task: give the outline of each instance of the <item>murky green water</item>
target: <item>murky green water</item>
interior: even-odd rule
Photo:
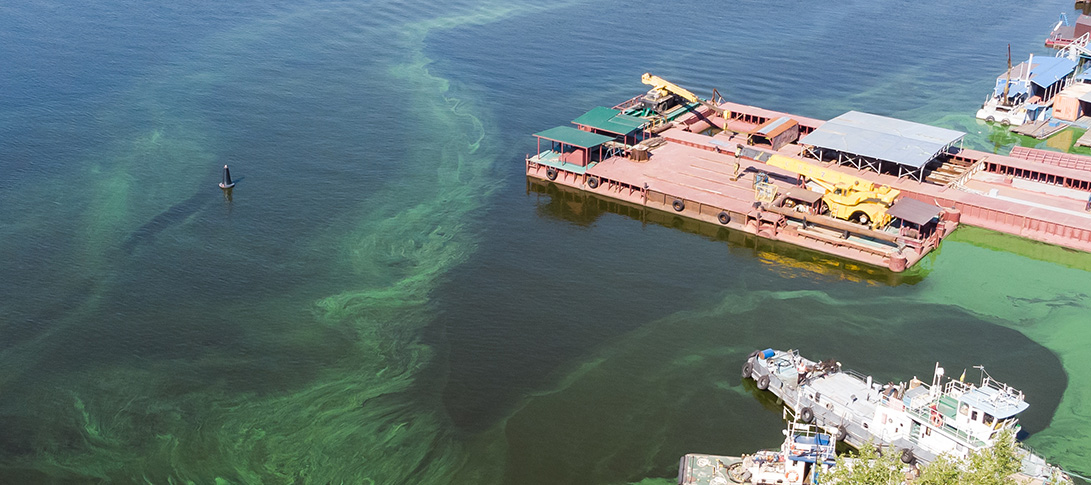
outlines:
[[[970,117],[1002,65],[1004,43],[1019,55],[1037,48],[1062,4],[873,4],[772,6],[755,2],[722,7],[686,2],[673,5],[473,3],[344,2],[160,5],[120,2],[65,8],[21,2],[0,8],[12,26],[0,32],[0,56],[11,74],[0,80],[0,198],[0,297],[0,481],[16,483],[113,481],[163,483],[623,483],[673,478],[678,457],[687,452],[741,453],[779,442],[779,411],[736,376],[743,357],[756,347],[793,347],[892,380],[927,374],[937,360],[949,369],[984,364],[994,376],[1025,390],[1032,406],[1023,419],[1028,443],[1056,462],[1081,473],[1091,472],[1086,364],[1091,256],[963,228],[916,271],[902,277],[630,207],[527,185],[520,169],[532,132],[564,123],[596,104],[608,105],[642,91],[638,75],[648,70],[700,91],[715,88],[738,101],[822,118],[855,108],[969,131],[968,143],[987,149],[1016,143]],[[225,162],[240,181],[228,201],[214,185]]]

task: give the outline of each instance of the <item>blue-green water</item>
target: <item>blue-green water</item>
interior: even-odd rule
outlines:
[[[853,108],[961,129],[974,147],[997,148],[1016,142],[971,119],[1012,43],[1016,58],[1036,51],[1065,3],[797,3],[675,4],[467,2],[413,4],[369,1],[160,5],[112,0],[91,5],[52,5],[18,0],[1,5],[0,80],[0,267],[0,482],[301,483],[622,483],[671,478],[685,452],[742,453],[779,442],[779,413],[736,376],[743,357],[756,347],[791,347],[893,380],[927,374],[936,360],[953,370],[984,363],[993,375],[1024,390],[1032,406],[1023,419],[1027,442],[1055,462],[1085,474],[1091,472],[1091,367],[1081,361],[1091,341],[1088,256],[965,229],[913,273],[900,277],[624,206],[527,185],[521,166],[533,132],[566,122],[594,105],[609,105],[643,91],[638,75],[650,71],[706,94],[714,87],[735,101],[826,119]],[[239,181],[229,202],[214,185],[225,163]]]

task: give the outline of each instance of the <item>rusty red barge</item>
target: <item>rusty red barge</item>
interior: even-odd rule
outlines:
[[[611,108],[596,107],[567,125],[538,132],[538,153],[525,157],[526,176],[727,227],[897,272],[916,264],[960,223],[973,225],[1084,251],[1091,251],[1091,158],[1018,147],[1008,156],[963,149],[961,132],[853,111],[828,122],[724,101],[717,97],[709,102],[655,76],[644,75],[653,90]]]

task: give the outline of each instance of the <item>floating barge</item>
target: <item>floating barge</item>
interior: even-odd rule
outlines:
[[[740,456],[728,456],[691,453],[682,457],[679,464],[678,485],[723,485],[729,483],[747,484],[814,485],[831,482],[824,480],[836,463],[836,443],[832,437],[816,426],[799,422],[785,409],[785,415],[788,425],[784,432],[785,438],[779,449],[760,450],[752,454]],[[853,462],[854,458],[844,458],[844,462]]]
[[[1084,14],[1079,15],[1076,22],[1070,26],[1066,15],[1062,13],[1061,19],[1055,26],[1045,40],[1045,46],[1051,48],[1060,49],[1066,47],[1091,33],[1091,16]],[[1082,2],[1075,2],[1078,4]]]
[[[715,111],[705,103],[681,102],[674,108],[648,109],[643,94],[611,108],[597,107],[568,125],[538,132],[538,153],[525,157],[526,176],[815,250],[899,273],[919,261],[961,222],[1084,251],[1091,251],[1091,213],[1087,212],[1091,188],[1091,157],[1068,165],[1047,163],[1033,155],[1044,151],[1021,149],[1010,157],[961,148],[961,132],[853,111],[828,122],[729,102],[719,102]],[[831,193],[804,182],[826,169],[839,180],[851,180],[901,194],[885,212],[890,222],[879,226],[828,216],[826,200]]]

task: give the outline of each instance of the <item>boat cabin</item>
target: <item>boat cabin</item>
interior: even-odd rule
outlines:
[[[533,134],[538,140],[538,154],[530,161],[564,170],[575,171],[582,174],[587,168],[609,156],[609,150],[604,150],[604,144],[613,141],[613,137],[589,132],[566,126],[560,126]],[[543,140],[549,144],[549,150],[542,151]]]
[[[990,379],[986,376],[984,385],[977,387],[956,380],[949,382],[946,395],[958,397],[958,410],[954,417],[955,427],[965,430],[971,436],[986,441],[994,439],[999,431],[1014,426],[1017,422],[1016,415],[1030,407],[1023,399],[1022,393]]]
[[[950,379],[942,385],[943,369],[937,366],[932,386],[927,386],[915,378],[909,382],[898,406],[887,403],[891,407],[904,407],[905,412],[915,423],[909,428],[913,440],[937,454],[951,452],[960,455],[992,444],[999,432],[1005,429],[1016,429],[1017,415],[1030,407],[1025,401],[1022,392],[995,381],[985,373],[979,386],[959,380]]]
[[[911,239],[922,240],[932,236],[936,231],[942,211],[940,207],[903,196],[888,209],[887,213],[892,219],[890,226],[898,229],[900,235]]]

